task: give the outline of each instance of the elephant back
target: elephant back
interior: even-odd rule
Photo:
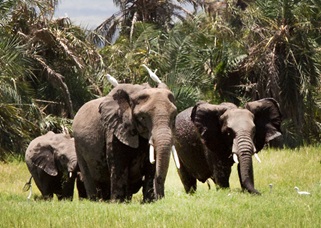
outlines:
[[[75,141],[77,155],[79,153],[83,154],[87,152],[92,150],[88,148],[93,148],[100,149],[96,147],[103,147],[104,138],[102,125],[101,124],[100,119],[99,106],[101,102],[106,98],[104,97],[86,102],[78,111],[75,116],[72,127],[73,129],[73,134]]]
[[[211,175],[210,169],[204,164],[207,164],[206,157],[205,159],[204,152],[205,148],[204,147],[199,134],[195,126],[191,120],[191,115],[193,107],[191,107],[179,113],[176,118],[175,127],[175,145],[181,163],[194,177],[203,182],[205,182]]]

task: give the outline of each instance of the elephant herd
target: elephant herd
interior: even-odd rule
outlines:
[[[234,163],[238,163],[238,174],[242,189],[254,194],[259,194],[254,185],[252,155],[258,159],[257,154],[266,143],[281,135],[281,115],[278,103],[272,98],[267,98],[247,103],[244,108],[238,107],[231,103],[224,103],[216,105],[205,102],[198,102],[195,106],[178,113],[175,104],[173,94],[163,82],[151,71],[147,68],[151,76],[157,83],[157,87],[153,88],[148,84],[119,84],[113,80],[114,87],[107,96],[90,101],[83,105],[76,114],[72,124],[73,138],[64,133],[58,134],[50,132],[35,139],[29,144],[25,156],[26,163],[31,174],[44,199],[51,199],[55,193],[59,199],[72,199],[75,181],[77,182],[78,194],[80,198],[87,198],[91,200],[101,200],[113,202],[122,202],[131,200],[132,196],[142,188],[143,202],[151,202],[165,197],[164,186],[169,165],[170,157],[172,152],[177,167],[178,173],[186,192],[191,193],[197,190],[197,180],[204,182],[211,178],[217,186],[223,188],[228,188],[231,168]]]

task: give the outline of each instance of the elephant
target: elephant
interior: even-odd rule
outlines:
[[[57,196],[58,200],[73,200],[75,180],[77,179],[77,185],[79,198],[86,198],[86,192],[79,170],[74,143],[74,139],[69,135],[62,133],[57,134],[51,131],[34,139],[29,144],[25,153],[25,162],[32,177],[30,179],[28,184],[31,185],[31,180],[33,178],[42,195],[43,199],[47,200],[51,200],[54,194]]]
[[[89,101],[82,106],[76,114],[73,123],[73,132],[75,139],[75,146],[80,169],[83,175],[85,187],[90,200],[100,200],[112,202],[123,202],[130,201],[133,195],[142,187],[143,191],[143,202],[151,202],[164,197],[164,185],[169,165],[171,150],[173,146],[173,137],[175,118],[177,114],[177,109],[174,102],[174,96],[165,84],[160,81],[155,88],[147,84],[120,84],[113,82],[114,88],[104,97]]]
[[[267,98],[250,102],[245,105],[245,108],[241,108],[231,103],[223,103],[216,105],[205,102],[199,102],[193,107],[191,107],[179,113],[176,118],[175,143],[180,164],[180,168],[178,173],[187,193],[192,193],[196,191],[197,187],[197,180],[204,182],[211,178],[218,188],[229,188],[229,179],[232,166],[234,162],[238,163],[238,175],[242,190],[254,194],[261,194],[254,186],[254,178],[253,171],[252,156],[261,150],[267,142],[281,136],[281,125],[282,117],[278,102],[272,98]]]

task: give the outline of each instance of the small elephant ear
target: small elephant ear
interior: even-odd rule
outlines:
[[[247,103],[244,107],[254,114],[254,122],[256,126],[255,144],[257,151],[261,150],[266,142],[267,143],[273,139],[277,137],[281,136],[281,130],[282,114],[281,114],[278,102],[272,98],[263,99]]]
[[[31,154],[31,160],[34,165],[40,168],[45,171],[45,172],[51,176],[56,176],[58,175],[58,171],[54,160],[53,148],[45,141],[46,142],[40,142],[33,148],[33,152]]]
[[[193,107],[191,115],[191,119],[201,136],[201,137],[205,142],[205,143],[214,138],[219,138],[219,137],[221,133],[220,120],[220,116],[228,109],[232,108],[236,108],[236,106],[230,103],[226,103],[219,105],[215,105],[204,102],[199,102]]]
[[[99,111],[101,115],[101,119],[107,132],[111,132],[124,144],[133,148],[137,148],[139,145],[139,137],[133,120],[132,107],[131,96],[136,92],[149,87],[148,85],[137,85],[125,84],[121,84],[116,87],[107,95],[105,100],[101,103],[99,107]]]

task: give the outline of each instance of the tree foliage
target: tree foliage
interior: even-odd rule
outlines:
[[[240,105],[248,101],[266,97],[272,97],[279,101],[284,119],[282,128],[286,145],[293,147],[318,142],[321,136],[320,95],[320,59],[321,0],[260,0],[242,1],[226,0],[225,8],[214,12],[202,11],[210,6],[199,0],[187,1],[113,1],[120,10],[93,31],[88,31],[72,24],[69,18],[52,19],[58,1],[41,1],[37,0],[19,1],[0,1],[0,65],[1,69],[0,74],[0,157],[4,151],[23,153],[28,142],[36,136],[49,130],[61,131],[61,125],[69,126],[76,111],[88,100],[107,93],[112,87],[103,79],[106,73],[113,75],[119,82],[136,83],[152,82],[142,64],[149,65],[175,94],[177,106],[180,111],[200,100],[216,103],[227,101]],[[183,6],[190,2],[194,8],[194,13],[188,12]]]
[[[0,41],[1,51],[0,67],[1,107],[0,114],[1,134],[0,155],[7,151],[11,151],[23,154],[27,144],[32,138],[48,130],[61,131],[61,124],[71,125],[69,119],[73,117],[75,111],[86,101],[94,97],[94,94],[102,94],[102,87],[93,72],[104,67],[101,56],[95,46],[87,41],[87,33],[83,29],[72,25],[68,18],[53,20],[52,17],[57,1],[4,1],[0,2],[0,11],[2,12],[0,33],[2,37]]]

